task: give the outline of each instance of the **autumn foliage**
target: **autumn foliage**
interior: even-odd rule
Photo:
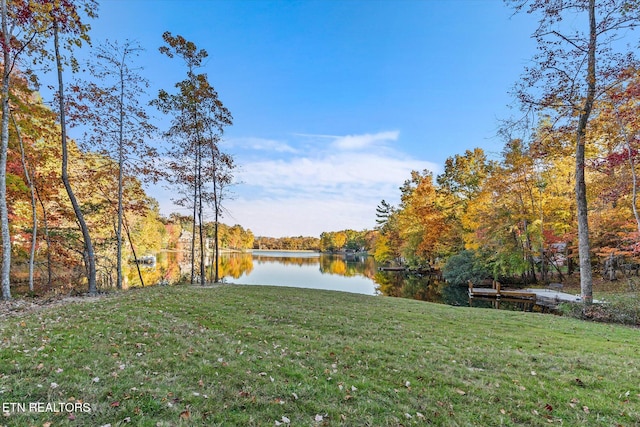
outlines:
[[[400,206],[377,210],[380,220],[374,251],[379,261],[426,264],[442,268],[450,257],[465,250],[473,250],[493,277],[508,276],[541,281],[571,273],[577,264],[577,237],[576,206],[574,198],[575,170],[572,149],[573,129],[566,127],[554,128],[543,119],[530,140],[511,139],[506,142],[499,157],[490,161],[480,148],[447,159],[444,171],[434,178],[431,172],[414,172],[401,188]],[[635,69],[624,71],[625,81],[594,105],[595,116],[587,130],[586,176],[590,211],[590,235],[594,265],[601,265],[611,254],[632,265],[640,261],[640,222],[637,210],[637,178],[640,147],[640,125],[637,108],[640,91],[640,76]]]

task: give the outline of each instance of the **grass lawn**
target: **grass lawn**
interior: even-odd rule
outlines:
[[[134,290],[95,300],[57,306],[0,320],[0,402],[5,413],[0,425],[15,426],[287,426],[343,425],[356,426],[436,425],[441,426],[555,425],[622,426],[640,425],[640,330],[622,326],[591,323],[551,315],[446,306],[410,300],[295,288],[225,285],[217,288],[159,287]]]

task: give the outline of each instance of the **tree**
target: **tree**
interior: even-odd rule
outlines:
[[[173,115],[172,125],[165,135],[176,143],[168,155],[172,158],[169,162],[173,184],[190,186],[191,194],[176,201],[182,204],[192,203],[193,211],[191,281],[195,283],[195,251],[196,225],[198,223],[200,252],[200,281],[203,286],[205,282],[203,215],[203,205],[206,198],[204,186],[206,178],[204,169],[205,149],[216,146],[224,127],[232,124],[232,116],[219,99],[217,92],[209,82],[206,74],[198,74],[194,71],[201,66],[208,53],[202,49],[197,49],[196,45],[180,36],[174,36],[169,32],[165,32],[162,37],[166,44],[160,48],[160,52],[171,58],[177,56],[184,61],[187,67],[187,78],[176,84],[178,94],[170,94],[164,90],[160,90],[158,96],[152,103],[163,113]],[[219,169],[213,164],[211,177],[219,176]]]
[[[464,242],[468,235],[475,231],[464,227],[462,220],[470,205],[482,190],[483,186],[495,163],[488,161],[483,150],[477,147],[473,151],[467,149],[463,155],[457,155],[447,158],[445,162],[444,172],[437,177],[438,191],[443,203],[443,212],[446,218],[446,222],[450,225],[448,235],[446,237],[449,253],[455,253],[464,248]]]
[[[411,179],[405,181],[401,189],[401,203],[399,211],[399,227],[400,235],[403,241],[403,247],[402,251],[405,258],[412,262],[420,264],[427,262],[432,266],[441,250],[442,237],[448,232],[449,225],[446,221],[440,201],[433,180],[433,174],[425,169],[422,173],[415,171],[411,171]]]
[[[233,177],[231,171],[235,166],[233,157],[227,154],[220,152],[218,145],[215,141],[217,140],[215,130],[208,139],[211,152],[211,162],[207,174],[210,178],[213,188],[208,198],[214,209],[214,269],[214,283],[218,283],[220,279],[219,272],[219,220],[222,215],[223,206],[222,201],[226,194],[227,187],[232,183]]]
[[[43,14],[41,8],[28,2],[14,2],[6,0],[0,0],[0,17],[1,25],[0,44],[2,48],[2,74],[1,91],[2,117],[0,123],[0,224],[2,240],[2,258],[1,275],[2,297],[5,301],[11,298],[10,285],[11,251],[11,239],[9,227],[9,214],[7,202],[7,190],[6,186],[7,178],[7,165],[10,111],[9,101],[11,89],[10,84],[10,77],[22,55],[35,51],[41,56],[44,48],[45,39],[43,36],[45,28],[46,14]]]
[[[84,257],[87,269],[88,289],[90,295],[97,295],[95,254],[89,230],[79,203],[75,195],[69,179],[68,166],[68,147],[66,123],[66,111],[63,72],[63,58],[60,48],[60,35],[67,33],[79,36],[71,41],[78,44],[88,39],[87,33],[88,27],[81,22],[78,6],[71,1],[65,1],[50,10],[53,30],[53,38],[58,85],[57,92],[60,124],[61,130],[62,160],[62,181],[72,205],[83,236],[85,251]],[[87,0],[82,6],[89,17],[95,16],[95,1]]]
[[[539,24],[533,35],[540,49],[534,58],[534,65],[526,69],[522,81],[516,88],[516,96],[527,111],[544,112],[555,116],[558,122],[571,127],[574,131],[576,184],[575,191],[577,210],[581,289],[582,298],[585,303],[592,303],[592,272],[590,258],[587,194],[585,175],[585,149],[587,142],[587,129],[593,110],[594,102],[613,86],[620,71],[636,62],[631,49],[616,51],[621,45],[619,39],[622,31],[638,24],[640,9],[637,2],[628,0],[610,0],[597,3],[593,0],[507,0],[518,12],[525,10],[531,14],[539,14]],[[572,22],[577,22],[576,28],[566,21],[565,17]]]
[[[8,22],[7,0],[1,0],[3,63],[2,89],[2,112],[1,131],[2,129],[0,156],[0,216],[2,239],[2,297],[5,301],[11,299],[10,282],[11,254],[11,245],[8,216],[7,194],[6,183],[6,172],[8,151],[9,131],[9,85],[12,61],[10,47],[11,45],[8,27]]]
[[[117,162],[117,225],[116,229],[117,261],[117,288],[122,290],[122,236],[124,211],[123,200],[124,189],[123,184],[125,173],[130,170],[134,174],[155,178],[154,160],[158,157],[156,150],[148,144],[147,139],[155,130],[144,108],[140,105],[139,100],[148,84],[132,64],[138,54],[142,49],[136,42],[126,41],[122,44],[108,41],[97,47],[88,68],[94,81],[80,81],[72,86],[75,125],[82,124],[88,125],[92,146],[115,158]]]

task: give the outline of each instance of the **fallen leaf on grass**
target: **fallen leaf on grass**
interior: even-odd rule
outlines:
[[[590,413],[590,411],[588,407],[589,406],[583,406],[583,408],[582,408],[585,413],[588,414]]]
[[[322,422],[323,420],[323,416],[318,414],[316,414],[314,419],[315,419],[316,422]]]
[[[120,402],[119,401],[115,401],[113,402],[109,405],[113,408],[118,407],[120,406]]]
[[[466,392],[460,389],[456,389],[455,391],[459,394],[462,395],[466,395]]]
[[[191,416],[190,412],[188,409],[180,413],[180,418],[185,420],[190,418]]]
[[[553,407],[549,404],[546,404],[545,407],[546,410],[550,412],[553,411]]]

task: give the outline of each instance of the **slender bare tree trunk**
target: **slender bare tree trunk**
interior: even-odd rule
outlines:
[[[10,283],[11,251],[11,243],[9,226],[6,181],[7,174],[6,172],[8,151],[9,131],[9,89],[10,69],[9,34],[7,24],[7,0],[1,0],[1,6],[2,36],[3,56],[2,97],[1,101],[2,105],[1,136],[0,163],[0,215],[2,242],[2,267],[1,272],[2,294],[2,300],[11,300]]]
[[[34,290],[34,272],[35,254],[37,242],[38,221],[37,220],[37,204],[34,184],[27,164],[24,146],[20,129],[15,119],[14,115],[10,112],[12,121],[15,128],[20,150],[22,163],[26,181],[30,191],[32,215],[32,233],[29,262],[29,289],[32,293]]]
[[[47,290],[51,290],[53,273],[52,268],[50,234],[49,236],[48,221],[47,212],[43,201],[39,194],[39,190],[34,180],[34,187],[36,194],[37,199],[40,203],[42,209],[43,215],[42,220],[43,218],[44,233],[45,239],[47,246]]]
[[[131,246],[132,252],[140,281],[142,287],[145,287],[145,283],[142,274],[141,275],[140,263],[138,260],[135,249],[130,233],[129,227],[126,220],[126,218],[123,214],[123,222],[124,228],[126,232],[130,246]]]
[[[590,37],[588,49],[587,80],[587,94],[579,119],[576,135],[576,185],[575,189],[576,195],[578,227],[578,242],[582,301],[586,304],[591,304],[593,300],[593,284],[590,251],[587,198],[586,197],[585,162],[586,128],[594,103],[596,87],[596,33],[595,0],[589,0],[589,19]]]
[[[198,146],[199,157],[198,168],[198,175],[197,179],[198,183],[198,191],[199,193],[198,198],[199,202],[198,206],[199,210],[198,213],[199,229],[200,251],[200,283],[203,287],[206,281],[205,272],[205,254],[204,239],[203,216],[203,210],[202,187],[203,186],[202,179],[202,146],[200,143]]]
[[[62,180],[72,205],[83,235],[85,250],[85,262],[87,263],[88,289],[90,295],[97,295],[95,254],[87,225],[70,183],[68,173],[68,153],[65,114],[64,89],[62,70],[62,60],[59,47],[58,24],[54,19],[53,25],[54,41],[54,46],[58,77],[58,82],[60,117],[62,152]]]
[[[214,283],[218,283],[220,281],[219,272],[219,233],[218,235],[219,226],[219,202],[217,190],[217,180],[215,176],[216,171],[214,169],[214,178],[213,182],[214,186],[214,213],[215,217],[214,222],[215,231],[214,229],[215,251],[215,256],[214,260],[215,270]]]
[[[194,177],[194,187],[193,210],[193,223],[192,230],[191,253],[191,284],[195,284],[195,250],[196,230],[197,208],[197,185]]]
[[[122,284],[123,279],[122,274],[122,233],[123,211],[123,178],[124,156],[124,98],[124,69],[123,71],[124,57],[120,69],[120,94],[119,117],[119,131],[118,154],[118,189],[117,236],[117,278],[116,285],[117,289],[122,289],[123,285]]]

